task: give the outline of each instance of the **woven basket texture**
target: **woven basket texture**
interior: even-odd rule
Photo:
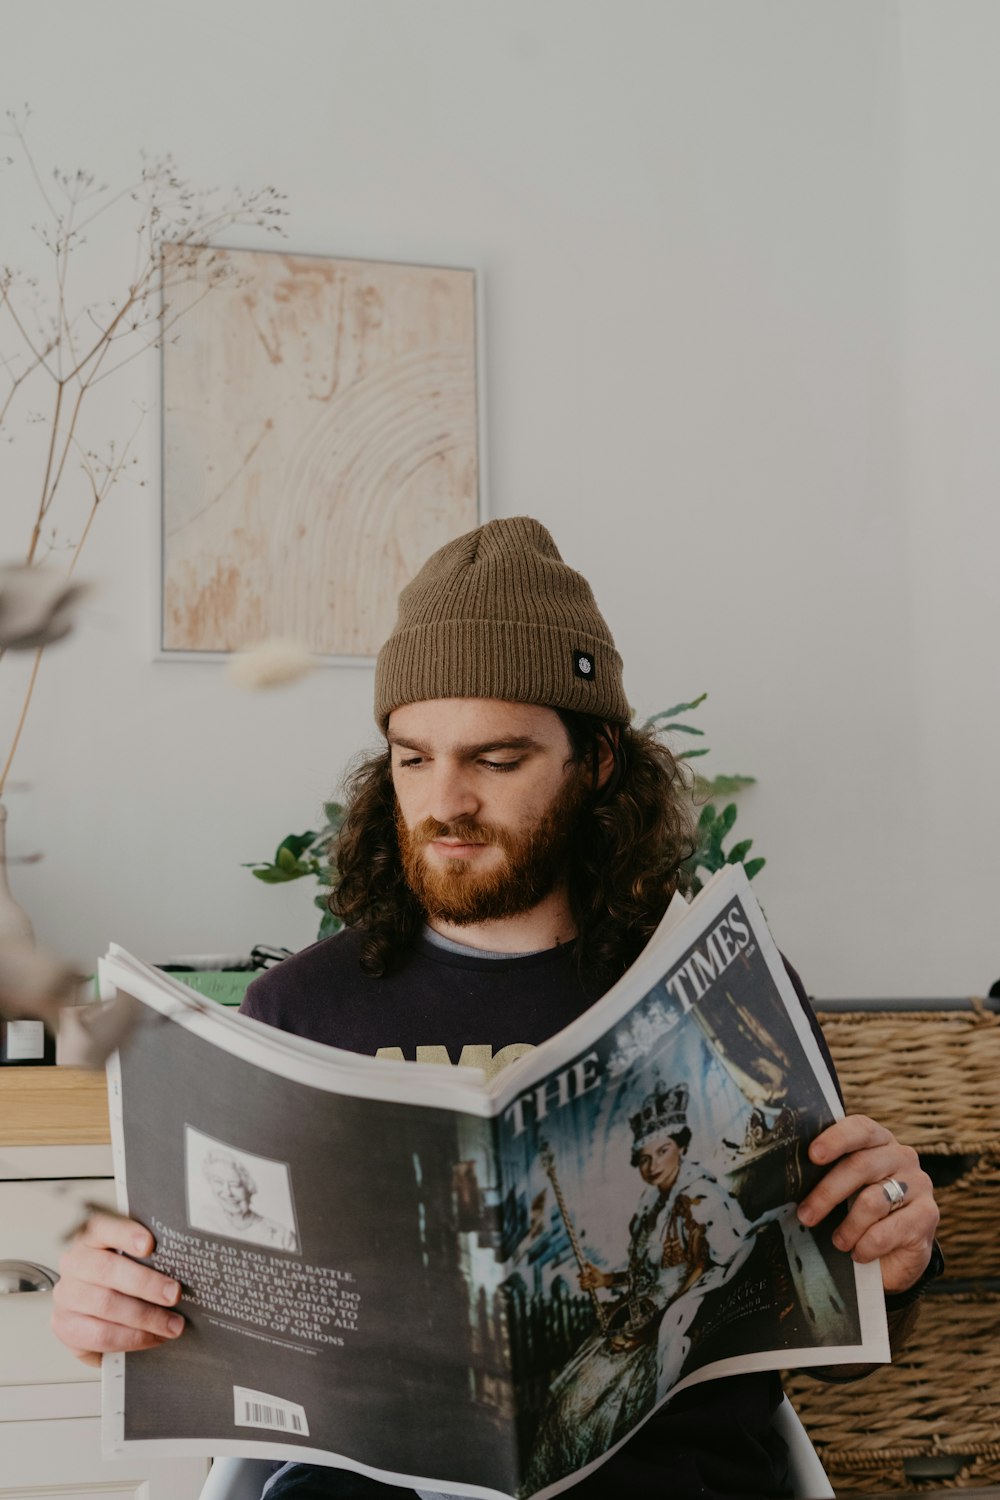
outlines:
[[[869,1114],[919,1151],[925,1168],[942,1184],[935,1190],[942,1217],[937,1234],[946,1262],[946,1277],[972,1280],[1000,1275],[1000,1015],[973,999],[965,1011],[855,1012],[819,1012],[850,1112]]]
[[[935,1195],[941,1214],[937,1235],[945,1260],[945,1278],[971,1280],[1000,1277],[1000,1155],[989,1152],[976,1157],[962,1159],[963,1169],[955,1181],[946,1186],[936,1186]],[[942,1162],[944,1158],[923,1153],[924,1166],[933,1172],[935,1161]]]
[[[827,1473],[838,1497],[856,1496],[860,1497],[881,1496],[897,1493],[901,1495],[939,1494],[944,1490],[974,1490],[978,1492],[1000,1485],[1000,1460],[986,1456],[977,1456],[960,1464],[955,1473],[921,1479],[907,1475],[902,1460],[889,1461],[884,1464],[874,1464],[863,1472],[828,1463]]]
[[[974,1155],[992,1150],[1000,1154],[1000,1016],[973,999],[968,1011],[858,1012],[823,1012],[821,1005],[817,1011],[837,1067],[849,1112],[869,1114],[921,1152]]]
[[[860,1384],[826,1385],[801,1372],[786,1373],[783,1383],[839,1495],[880,1491],[919,1492],[920,1488],[960,1488],[1000,1482],[1000,1292],[979,1292],[924,1296],[918,1321],[904,1351],[888,1366],[877,1369]],[[906,1460],[953,1455],[961,1460],[957,1475],[922,1482],[906,1475]]]

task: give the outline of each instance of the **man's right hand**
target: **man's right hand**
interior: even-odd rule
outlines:
[[[58,1338],[84,1363],[99,1366],[103,1353],[143,1350],[179,1336],[185,1326],[184,1318],[170,1310],[181,1296],[178,1282],[128,1258],[150,1256],[155,1244],[149,1229],[127,1218],[98,1214],[91,1218],[59,1261],[60,1278],[53,1292],[52,1327]]]

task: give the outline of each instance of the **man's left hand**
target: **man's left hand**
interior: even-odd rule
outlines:
[[[901,1292],[915,1284],[929,1263],[939,1216],[929,1176],[921,1169],[916,1150],[899,1142],[889,1130],[864,1115],[850,1115],[827,1128],[810,1144],[809,1157],[816,1164],[830,1168],[818,1185],[805,1198],[798,1209],[799,1220],[810,1227],[820,1222],[838,1205],[857,1195],[845,1218],[833,1236],[833,1243],[861,1264],[880,1259],[884,1291]],[[893,1212],[881,1183],[891,1178],[907,1188],[902,1205]]]

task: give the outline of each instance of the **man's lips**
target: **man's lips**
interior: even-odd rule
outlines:
[[[462,842],[438,839],[430,841],[430,846],[445,858],[467,858],[479,851],[495,847],[491,844],[480,842]]]

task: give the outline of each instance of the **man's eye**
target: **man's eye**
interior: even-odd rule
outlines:
[[[521,764],[520,760],[504,761],[494,761],[485,759],[480,763],[485,767],[492,771],[501,772],[510,772],[515,770]]]
[[[418,766],[423,763],[423,757],[416,756],[400,760],[399,764],[401,768],[410,768]]]

